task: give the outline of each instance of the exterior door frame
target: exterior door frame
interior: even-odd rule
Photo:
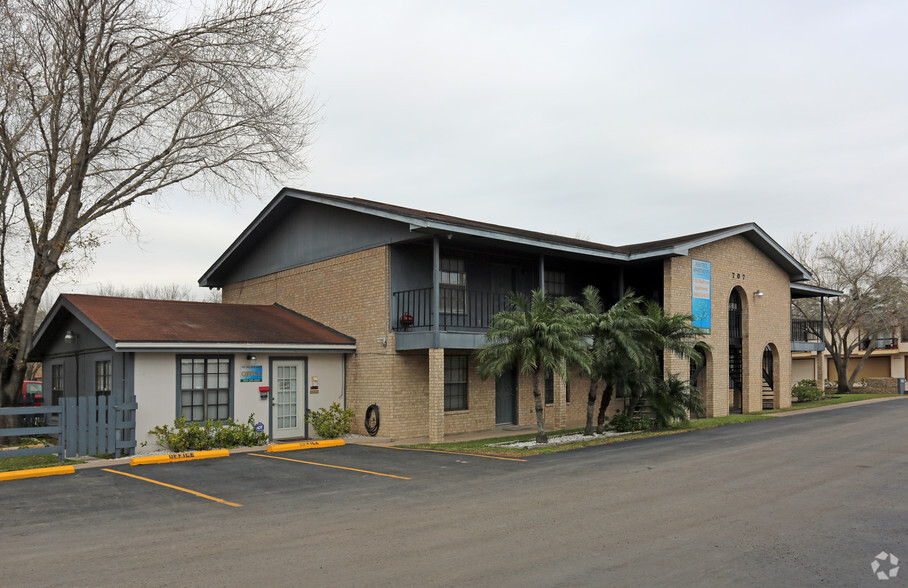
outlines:
[[[287,362],[302,362],[302,373],[298,374],[297,393],[298,419],[301,419],[301,427],[304,437],[309,438],[308,425],[305,421],[305,413],[308,409],[309,399],[307,383],[308,383],[308,356],[270,356],[269,361],[269,399],[268,408],[269,436],[272,440],[276,439],[275,434],[277,430],[274,411],[276,398],[275,382],[276,378],[276,364]]]
[[[512,367],[505,373],[509,374],[511,381],[511,409],[510,422],[498,422],[499,385],[500,377],[495,379],[495,426],[501,425],[505,426],[510,425],[516,425],[518,422],[518,398],[519,374],[517,369]]]

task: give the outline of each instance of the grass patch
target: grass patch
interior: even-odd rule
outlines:
[[[898,396],[897,394],[835,394],[833,397],[823,400],[807,402],[796,402],[789,408],[785,408],[770,411],[776,413],[781,412],[786,412],[799,410],[847,403],[860,401],[879,398],[886,398]],[[767,413],[771,412],[765,411]]]
[[[53,467],[63,465],[69,465],[82,463],[86,463],[82,461],[68,459],[61,463],[56,455],[39,455],[35,456],[20,456],[4,458],[0,457],[0,472],[6,472],[27,469]]]
[[[504,437],[457,442],[432,444],[428,443],[409,445],[403,447],[431,449],[508,457],[521,457],[567,451],[584,447],[604,445],[642,439],[671,435],[721,426],[729,424],[767,419],[771,416],[759,414],[749,414],[693,420],[671,429],[652,431],[643,431],[608,437],[597,437],[568,444],[548,445],[532,448],[509,448],[489,446],[496,443],[527,441],[535,439],[535,433]],[[555,436],[575,434],[584,431],[581,428],[547,432],[550,438]]]

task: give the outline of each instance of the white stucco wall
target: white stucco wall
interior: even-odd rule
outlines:
[[[269,398],[262,399],[258,388],[269,385],[269,357],[265,355],[255,354],[256,360],[247,360],[247,353],[234,354],[234,400],[233,411],[235,423],[246,424],[250,414],[254,414],[254,420],[264,424],[266,432],[270,432],[269,413]],[[250,366],[262,366],[262,382],[241,382],[244,369]]]
[[[147,433],[157,425],[171,425],[177,416],[177,362],[175,353],[135,353],[135,391],[138,404],[136,438],[138,443],[137,454],[159,451],[155,437]],[[264,423],[266,433],[271,431],[270,412],[270,396],[261,399],[260,386],[271,386],[269,369],[271,360],[278,360],[285,356],[256,354],[256,360],[248,360],[246,352],[233,354],[233,413],[235,421],[245,424],[250,414],[254,414],[254,421]],[[344,407],[344,354],[312,354],[307,357],[306,381],[300,381],[300,387],[308,392],[308,408],[315,410],[329,407],[334,401]],[[251,366],[262,366],[262,381],[242,382],[244,369]],[[318,378],[318,394],[310,394],[313,376]],[[316,437],[310,427],[310,436]]]
[[[329,407],[333,403],[337,403],[344,407],[344,366],[342,354],[313,354],[308,357],[308,381],[305,388],[309,391],[308,406],[311,411]],[[311,390],[313,376],[318,378],[318,394],[313,394]],[[319,438],[309,426],[309,436],[313,438]]]
[[[148,431],[159,425],[172,425],[176,415],[176,362],[174,353],[135,353],[135,392],[138,405],[136,413],[136,435],[137,445],[136,452],[140,454],[160,450],[154,436],[148,435]],[[142,445],[143,441],[148,443],[144,448]]]

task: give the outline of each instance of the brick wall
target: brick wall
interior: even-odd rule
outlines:
[[[346,360],[347,406],[355,411],[354,433],[365,434],[363,422],[366,408],[373,403],[379,404],[381,412],[380,436],[395,435],[396,411],[408,404],[395,402],[400,395],[394,393],[396,358],[393,349],[393,336],[389,336],[389,256],[387,247],[383,246],[224,286],[222,300],[226,303],[268,304],[278,303],[357,339],[357,351]],[[387,346],[378,341],[387,337]]]
[[[790,280],[787,274],[743,236],[733,237],[692,249],[688,256],[667,259],[664,264],[664,304],[667,312],[691,313],[691,259],[707,261],[711,263],[711,333],[702,339],[711,346],[708,361],[705,400],[708,417],[728,414],[729,397],[728,378],[728,300],[733,288],[739,292],[743,306],[743,412],[754,412],[762,409],[762,359],[764,348],[770,344],[774,357],[774,403],[777,408],[790,406],[791,375],[790,346]],[[666,372],[679,373],[685,380],[689,373],[689,362],[685,359],[668,355],[666,362]],[[757,290],[764,292],[763,298],[754,297]]]

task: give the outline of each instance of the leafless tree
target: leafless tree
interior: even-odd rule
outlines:
[[[314,0],[214,0],[200,10],[180,13],[173,3],[154,0],[0,0],[0,271],[0,331],[4,340],[0,359],[1,405],[9,404],[23,376],[41,297],[55,276],[73,266],[99,244],[99,236],[110,218],[126,224],[125,209],[137,202],[150,203],[166,187],[191,180],[227,188],[249,188],[262,178],[275,179],[288,170],[302,170],[301,156],[313,119],[311,104],[300,88],[312,44]]]
[[[844,292],[844,296],[828,299],[825,304],[826,309],[825,347],[837,369],[839,393],[849,393],[862,368],[876,346],[877,339],[881,334],[893,332],[908,320],[908,243],[896,233],[873,226],[843,230],[826,237],[819,238],[814,234],[798,235],[790,248],[793,255],[812,272],[815,285]],[[809,319],[819,319],[819,306],[814,298],[794,302],[795,311]],[[849,376],[849,360],[860,353],[857,365]],[[861,351],[862,343],[867,346]]]
[[[200,296],[198,286],[172,282],[164,284],[156,284],[146,283],[136,287],[125,287],[107,283],[97,285],[92,294],[108,296],[149,299],[217,302],[221,302],[220,290],[210,290]]]

